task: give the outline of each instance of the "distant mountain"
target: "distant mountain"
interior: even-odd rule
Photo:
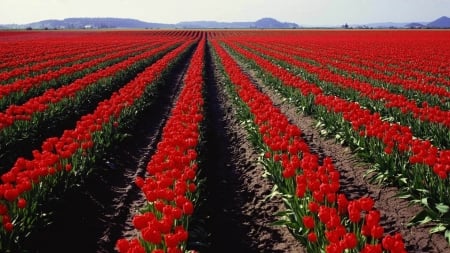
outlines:
[[[299,28],[299,26],[295,23],[282,23],[272,18],[264,18],[259,20],[254,23],[255,28],[263,28],[278,29],[295,28]]]
[[[205,29],[209,28],[214,29],[284,29],[301,28],[298,24],[294,23],[282,22],[272,18],[263,18],[253,22],[228,22],[206,21],[193,21],[181,22],[174,24],[154,23],[141,21],[136,19],[118,18],[67,18],[62,20],[51,19],[27,24],[0,24],[0,29],[84,29],[123,28],[146,29],[167,29],[171,28],[188,29]],[[443,16],[431,22],[411,22],[407,23],[393,22],[383,22],[358,25],[359,24],[353,24],[348,27],[353,28],[450,28],[450,17]],[[340,28],[343,26],[330,26],[327,28]],[[310,27],[317,27],[315,26],[307,26]]]
[[[368,28],[366,27],[375,28],[450,28],[450,18],[443,16],[431,22],[421,22],[399,23],[394,22],[374,23],[368,24],[361,26],[356,25],[352,25],[352,27],[361,27]]]
[[[427,26],[425,22],[425,24],[423,23],[414,22],[412,23],[407,24],[403,27],[410,28],[426,28]]]
[[[298,24],[292,23],[283,23],[271,18],[265,18],[252,22],[227,22],[205,21],[182,22],[175,24],[151,23],[134,19],[114,18],[67,18],[62,20],[51,19],[22,25],[1,25],[5,28],[16,29],[23,29],[27,28],[36,29],[84,29],[119,28],[155,29],[178,28],[192,29],[221,28],[243,29],[248,28],[261,28],[276,29],[299,28]]]
[[[116,18],[67,18],[62,20],[55,20],[53,19],[36,22],[23,25],[15,25],[21,28],[44,29],[87,29],[110,28],[139,28],[143,29],[148,28],[171,28],[174,26],[169,24],[155,23],[144,22],[139,20],[134,19]]]
[[[243,29],[250,28],[257,29],[255,28],[266,29],[280,29],[299,28],[299,25],[292,23],[282,23],[275,19],[271,18],[265,18],[252,22],[228,22],[206,21],[194,21],[180,22],[174,25],[178,28],[191,29],[205,29],[209,28],[214,29],[226,28],[231,29]]]
[[[409,23],[392,22],[380,22],[378,23],[374,23],[366,24],[365,26],[376,28],[400,28],[404,27]]]
[[[450,18],[446,17],[447,16],[443,16],[427,24],[427,27],[434,28],[450,28]]]
[[[225,28],[236,29],[245,28],[249,28],[253,26],[254,22],[228,22],[206,21],[183,21],[185,22],[180,22],[174,25],[177,26],[175,27],[186,29],[205,29],[209,28],[216,29]]]
[[[228,22],[206,21],[201,21],[181,22],[176,24],[175,26],[181,28],[195,28],[199,29],[212,28],[218,28],[241,29],[249,28],[260,29],[280,29],[299,28],[299,25],[292,23],[282,23],[275,19],[271,18],[265,18],[252,22]]]
[[[360,25],[361,24],[353,24],[349,27],[358,28],[411,28],[450,28],[450,18],[443,16],[434,21],[430,22],[411,22],[407,23],[403,22],[386,22],[372,23]]]

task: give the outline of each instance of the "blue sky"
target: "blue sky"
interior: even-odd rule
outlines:
[[[272,17],[284,22],[294,22],[300,25],[338,25],[346,23],[353,24],[363,24],[377,22],[388,22],[432,21],[441,16],[450,16],[450,0],[308,0],[223,0],[219,1],[211,0],[0,0],[0,24],[12,23],[21,24],[47,19],[61,19],[69,17],[113,17],[134,18],[150,22],[173,23],[183,21],[206,20],[229,21],[254,21],[263,17]]]

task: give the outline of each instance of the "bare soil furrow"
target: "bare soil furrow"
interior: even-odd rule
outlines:
[[[217,63],[213,61],[209,51],[207,62],[207,105],[208,131],[206,135],[207,143],[205,149],[207,151],[204,174],[206,178],[205,190],[206,197],[199,211],[206,219],[206,229],[210,235],[210,247],[200,252],[305,252],[299,243],[290,233],[287,228],[272,225],[276,220],[276,213],[285,210],[281,198],[266,199],[273,187],[272,183],[263,176],[264,168],[256,162],[258,156],[255,150],[247,140],[247,133],[235,117],[236,113],[231,102],[226,93],[223,77],[217,67]]]

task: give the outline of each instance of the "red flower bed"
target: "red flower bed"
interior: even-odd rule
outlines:
[[[146,196],[147,204],[142,209],[140,214],[134,215],[133,224],[140,233],[140,237],[131,239],[120,239],[117,243],[117,250],[122,253],[141,252],[183,252],[188,236],[188,217],[194,212],[194,193],[196,189],[195,181],[197,168],[197,148],[200,136],[200,124],[203,118],[203,103],[202,92],[204,83],[203,78],[205,47],[205,36],[200,41],[189,65],[184,81],[185,85],[172,111],[171,115],[163,129],[162,140],[157,144],[157,149],[147,166],[147,174],[146,178],[137,177],[136,183]]]
[[[254,118],[254,123],[257,128],[259,137],[264,143],[260,148],[266,150],[265,158],[272,175],[284,194],[297,196],[297,198],[286,197],[294,214],[291,222],[302,220],[303,224],[294,224],[294,232],[305,238],[304,243],[309,251],[320,252],[324,250],[328,252],[341,252],[347,249],[351,250],[357,248],[363,252],[381,252],[383,247],[390,252],[405,252],[401,235],[385,236],[383,227],[379,225],[380,217],[379,212],[373,208],[374,200],[370,198],[362,198],[349,201],[344,194],[339,194],[339,173],[333,165],[331,158],[326,157],[321,165],[317,155],[310,152],[307,145],[301,137],[301,129],[289,123],[286,117],[272,103],[269,97],[258,91],[232,58],[214,40],[213,45],[221,60],[225,70],[238,95],[247,106]],[[279,168],[283,171],[275,171]]]
[[[32,159],[19,158],[10,171],[0,176],[3,182],[0,186],[0,209],[2,217],[2,228],[1,232],[3,240],[8,240],[10,231],[14,233],[17,227],[17,236],[23,236],[38,217],[34,217],[33,211],[37,205],[55,185],[61,183],[60,180],[66,180],[69,185],[71,178],[87,172],[86,164],[91,160],[95,159],[97,151],[113,142],[114,128],[118,127],[120,120],[127,115],[134,115],[132,108],[143,95],[147,87],[157,80],[164,69],[192,44],[192,39],[187,41],[147,68],[133,80],[124,86],[110,98],[101,102],[93,113],[83,116],[77,123],[75,128],[71,130],[65,130],[61,137],[50,137],[42,143],[41,150],[34,150]]]

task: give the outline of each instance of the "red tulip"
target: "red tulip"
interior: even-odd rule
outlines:
[[[164,240],[167,247],[175,247],[177,246],[179,242],[177,236],[174,234],[167,234],[165,235],[164,236]]]
[[[187,241],[188,237],[188,232],[182,227],[184,226],[178,226],[176,227],[175,228],[175,233],[179,239],[180,242],[185,241]]]
[[[308,232],[307,238],[309,242],[313,243],[317,242],[318,239],[316,233],[314,232],[310,232],[309,234]]]
[[[349,203],[345,195],[343,194],[338,194],[337,201],[338,206],[338,210],[340,214],[344,214],[347,213],[348,209],[348,203]]]
[[[378,225],[379,226],[373,226],[371,229],[371,236],[374,238],[378,239],[382,238],[384,232],[384,228],[383,227]]]
[[[128,240],[126,239],[119,239],[116,243],[116,249],[121,253],[127,253],[130,247],[130,244]]]
[[[170,247],[167,249],[167,253],[182,253],[182,250],[176,247]]]
[[[68,173],[69,172],[72,170],[72,165],[70,164],[66,164],[65,169]]]
[[[343,251],[343,250],[339,244],[335,242],[330,244],[325,247],[325,252],[328,253],[342,253]]]
[[[366,219],[365,224],[370,227],[373,227],[379,225],[381,215],[379,211],[377,210],[372,210],[366,215]]]
[[[366,244],[362,250],[361,249],[361,253],[382,253],[382,248],[380,244],[376,244],[374,245],[370,244]]]
[[[182,209],[183,209],[183,213],[187,215],[191,215],[192,214],[194,210],[194,207],[192,203],[193,202],[187,201],[183,204]]]
[[[339,241],[341,237],[342,236],[339,231],[333,230],[331,231],[325,231],[325,236],[330,243],[335,244],[339,243]]]
[[[23,198],[19,198],[17,204],[18,208],[22,208],[21,209],[25,208],[27,203],[25,199]]]
[[[304,224],[306,228],[311,229],[313,229],[315,225],[314,218],[311,216],[305,216],[302,218],[303,224]]]
[[[353,233],[346,233],[344,236],[344,244],[346,249],[352,249],[356,248],[358,241],[356,235]]]
[[[137,229],[141,230],[147,227],[148,223],[151,221],[147,215],[135,215],[133,218],[133,224]]]
[[[19,194],[19,191],[17,189],[13,188],[14,189],[9,189],[5,190],[4,194],[4,198],[9,201],[11,202],[15,200],[15,198],[16,200]]]
[[[359,199],[359,202],[361,209],[367,212],[373,209],[374,204],[374,200],[372,198],[368,197],[363,197]]]
[[[10,222],[8,221],[9,222],[4,222],[3,220],[4,225],[3,225],[5,230],[8,232],[10,232],[14,229],[14,225]]]
[[[153,228],[149,228],[147,227],[142,229],[142,238],[148,242],[155,244],[160,244],[162,240],[162,237],[161,232]]]
[[[360,221],[361,217],[361,210],[360,203],[356,201],[350,201],[348,205],[348,212],[350,221],[354,223],[358,223]]]
[[[310,202],[309,204],[308,202],[308,210],[313,213],[317,213],[319,211],[320,207],[318,203],[314,202]]]

